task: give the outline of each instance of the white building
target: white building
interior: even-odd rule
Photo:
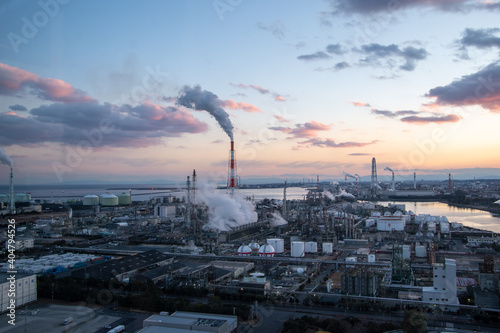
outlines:
[[[11,274],[0,273],[0,286],[1,290],[0,297],[0,313],[6,312],[11,301],[11,299],[15,299],[15,306],[19,307],[25,304],[37,301],[37,284],[36,275],[15,274],[16,279],[12,282],[15,283],[15,288],[11,285],[11,280],[8,280]]]
[[[382,216],[377,218],[377,230],[382,231],[403,231],[406,224],[406,220],[405,216]]]
[[[22,251],[34,247],[34,238],[24,238],[16,237],[15,240],[15,247],[16,251]],[[8,242],[7,240],[5,247],[8,248]]]
[[[142,333],[151,333],[168,332],[177,333],[202,332],[225,333],[236,331],[237,325],[237,316],[221,315],[217,315],[202,313],[176,312],[170,315],[166,312],[162,312],[159,314],[154,314],[143,321],[143,329],[138,331]]]
[[[437,263],[433,264],[433,287],[423,287],[423,301],[439,306],[444,311],[457,311],[459,303],[457,296],[456,267],[456,261],[452,259],[445,259],[445,263],[441,264]]]

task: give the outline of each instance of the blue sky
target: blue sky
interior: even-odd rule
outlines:
[[[246,0],[184,1],[4,1],[0,6],[0,145],[14,161],[17,182],[26,184],[96,180],[116,181],[162,179],[184,179],[191,169],[215,179],[226,178],[229,139],[209,112],[189,109],[175,102],[187,85],[218,95],[215,103],[228,113],[233,125],[240,177],[309,177],[318,174],[325,178],[342,178],[344,172],[368,176],[372,157],[376,157],[381,170],[386,166],[402,170],[401,175],[417,170],[421,175],[442,175],[443,179],[451,172],[458,178],[472,173],[478,176],[498,176],[500,158],[495,152],[500,140],[496,133],[500,108],[500,66],[498,62],[500,35],[498,25],[499,3],[472,0],[416,1],[250,1]],[[0,180],[7,181],[8,167],[0,166]],[[111,122],[102,128],[101,119]],[[94,141],[84,134],[94,133]]]

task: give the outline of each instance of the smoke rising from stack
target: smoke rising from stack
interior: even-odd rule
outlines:
[[[253,203],[245,199],[238,194],[230,195],[217,190],[215,185],[198,180],[198,199],[206,204],[209,209],[209,218],[208,222],[204,227],[205,229],[217,231],[228,231],[235,227],[255,222],[258,220],[258,216],[255,210]]]
[[[185,86],[181,91],[181,96],[177,100],[177,104],[189,108],[197,110],[204,110],[211,114],[216,120],[232,141],[233,141],[233,126],[226,111],[221,106],[221,102],[217,95],[207,90],[202,90],[200,86],[196,86],[192,88],[188,86]]]
[[[0,148],[0,162],[1,164],[5,164],[9,166],[11,168],[13,168],[13,163],[11,159],[7,154],[3,148],[1,146]]]
[[[343,189],[340,189],[340,193],[338,195],[334,195],[330,192],[328,191],[324,191],[323,194],[330,199],[334,201],[336,201],[337,198],[341,199],[343,197],[355,199],[355,196],[352,194],[347,192]]]
[[[344,172],[345,176],[352,178],[356,178],[356,177],[346,172]]]
[[[394,172],[391,168],[387,167],[386,166],[384,170],[391,171],[389,172]]]
[[[273,216],[273,217],[270,223],[272,227],[283,226],[281,225],[286,225],[289,223],[285,220],[284,220],[280,213],[276,212],[270,214]]]

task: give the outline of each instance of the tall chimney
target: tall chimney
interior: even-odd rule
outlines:
[[[228,186],[231,195],[234,195],[234,191],[238,188],[238,182],[236,178],[236,167],[235,156],[234,145],[234,141],[231,141],[230,150],[230,160],[229,164],[230,170],[228,182]]]
[[[414,188],[416,191],[417,187],[416,172],[415,173],[414,171]]]
[[[371,183],[371,187],[372,195],[376,195],[377,191],[378,182],[377,179],[376,158],[372,158],[372,166]]]
[[[14,190],[13,181],[13,169],[11,166],[10,173],[10,212],[11,214],[15,214],[16,213],[15,204]]]
[[[286,194],[287,186],[287,182],[286,179],[284,185],[283,198],[282,213],[282,217],[285,219],[287,219],[287,211]]]
[[[196,196],[197,186],[196,181],[197,183],[197,178],[195,169],[193,169],[192,180],[192,200],[193,204],[196,204]]]

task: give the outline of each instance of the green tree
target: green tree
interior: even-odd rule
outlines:
[[[403,331],[409,333],[423,333],[427,331],[427,319],[424,313],[414,309],[405,311],[402,326]]]

